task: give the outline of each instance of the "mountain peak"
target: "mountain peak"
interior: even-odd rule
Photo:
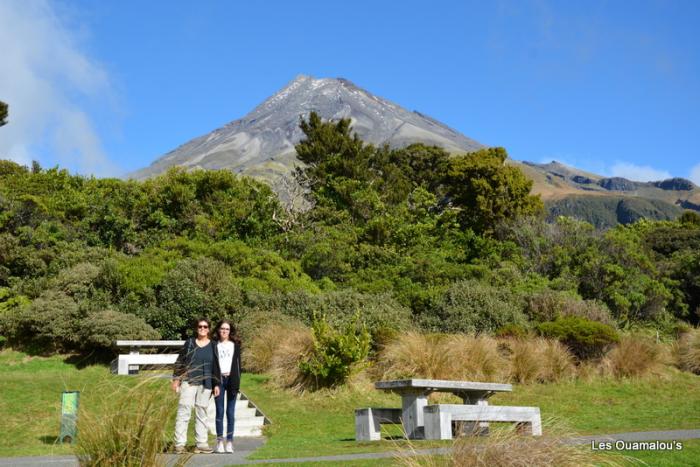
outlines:
[[[393,147],[401,147],[417,142],[440,146],[451,152],[469,152],[485,147],[436,120],[417,112],[410,112],[399,105],[372,94],[345,78],[318,78],[300,74],[242,118],[188,142],[161,157],[148,167],[132,174],[131,178],[144,178],[161,173],[173,166],[183,166],[187,168],[227,169],[271,181],[288,174],[299,163],[293,147],[304,137],[298,125],[300,116],[307,117],[312,110],[326,120],[351,119],[354,131],[365,141],[376,145],[387,144]]]

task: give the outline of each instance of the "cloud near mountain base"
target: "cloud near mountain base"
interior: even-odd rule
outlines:
[[[699,163],[693,167],[690,172],[689,179],[695,184],[699,186],[700,186],[700,163]]]
[[[667,171],[656,169],[650,166],[646,166],[638,165],[626,162],[616,162],[611,169],[612,176],[625,178],[630,180],[643,182],[663,180],[670,178],[673,176]]]

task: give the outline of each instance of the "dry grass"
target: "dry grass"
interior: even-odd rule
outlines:
[[[453,379],[496,382],[512,380],[520,383],[553,382],[572,378],[575,373],[574,359],[570,352],[559,341],[540,338],[505,340],[499,341],[491,337],[481,335],[477,336],[460,334],[451,335],[423,334],[416,332],[410,332],[399,336],[385,345],[378,356],[374,372],[377,378],[393,379],[414,377],[436,379]]]
[[[460,334],[447,336],[444,340],[445,351],[450,360],[453,377],[448,379],[459,379],[490,382],[499,382],[505,380],[508,366],[506,360],[499,350],[499,345],[496,339],[483,335],[475,336]]]
[[[107,387],[101,393],[104,400],[96,405],[102,408],[99,412],[81,407],[78,422],[78,441],[76,452],[80,465],[88,467],[97,466],[143,466],[150,467],[167,465],[162,455],[167,446],[170,433],[165,432],[176,412],[177,396],[161,378],[149,378],[132,387]],[[177,465],[184,465],[189,458],[187,454],[178,459]]]
[[[476,336],[461,334],[448,335],[440,334],[423,334],[416,332],[409,332],[397,336],[383,347],[379,353],[373,373],[380,379],[396,379],[413,377],[435,379],[456,379],[486,381],[501,381],[507,376],[507,361],[499,352],[498,341],[488,336]]]
[[[374,370],[378,377],[382,379],[397,379],[410,377],[436,379],[455,379],[453,373],[453,363],[445,343],[445,336],[440,334],[423,334],[418,332],[410,331],[391,340],[380,350]]]
[[[510,363],[510,379],[519,383],[554,382],[570,379],[575,375],[574,358],[567,348],[559,342],[555,340],[540,338],[533,339],[520,339],[509,342],[511,352]]]
[[[556,433],[537,437],[519,435],[515,428],[493,430],[488,437],[466,436],[455,439],[451,447],[451,452],[443,456],[436,455],[426,456],[397,456],[396,463],[408,467],[466,466],[483,467],[530,467],[534,466],[557,467],[619,466],[628,464],[627,459],[610,454],[602,455],[591,450],[589,445],[571,445],[565,441],[572,434],[562,434],[561,430],[548,424],[547,433]]]
[[[303,326],[295,326],[285,323],[286,324],[273,323],[258,329],[256,335],[250,339],[246,346],[245,351],[242,355],[243,360],[242,364],[245,369],[254,373],[264,373],[271,370],[275,353],[280,344],[280,340],[284,340],[290,333],[294,334]]]
[[[611,375],[617,378],[624,378],[641,377],[651,373],[656,373],[662,368],[665,362],[665,358],[664,349],[651,338],[644,336],[627,336],[622,339],[618,345],[605,356],[601,363],[601,372],[605,375]]]
[[[700,329],[694,329],[683,334],[679,340],[677,349],[679,366],[684,370],[692,372],[696,374],[700,374]]]
[[[458,466],[498,466],[507,467],[523,466],[582,467],[586,466],[615,465],[619,464],[594,453],[589,446],[575,446],[564,443],[561,438],[548,436],[536,437],[520,437],[511,430],[505,430],[491,436],[487,442],[480,442],[472,437],[459,438],[454,444],[451,465]]]
[[[285,328],[281,333],[276,335],[272,333],[268,334],[275,347],[270,360],[269,374],[273,383],[279,387],[290,389],[297,392],[301,392],[312,386],[314,382],[310,380],[308,376],[302,373],[299,366],[300,362],[308,358],[314,350],[314,343],[311,330],[303,327]]]

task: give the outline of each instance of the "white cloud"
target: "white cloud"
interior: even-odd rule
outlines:
[[[78,43],[77,34],[70,29],[56,12],[52,4],[46,1],[0,0],[0,43],[3,47],[0,62],[0,99],[10,104],[8,124],[0,129],[0,157],[9,157],[25,165],[33,158],[52,165],[57,163],[83,173],[99,175],[116,175],[117,167],[106,157],[88,108],[113,99],[114,93],[109,77],[104,68],[82,51]],[[46,153],[46,161],[39,157]]]
[[[689,177],[692,182],[699,186],[700,186],[700,163],[691,168],[691,169]]]
[[[647,181],[654,181],[667,179],[672,177],[670,173],[666,171],[656,169],[649,166],[643,166],[625,162],[616,162],[611,169],[612,176],[626,178],[630,180],[646,182]]]

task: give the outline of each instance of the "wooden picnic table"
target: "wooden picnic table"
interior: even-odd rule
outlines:
[[[420,379],[405,379],[403,380],[380,381],[375,383],[375,389],[390,391],[399,394],[402,399],[402,423],[407,437],[411,439],[422,439],[424,435],[424,409],[428,404],[428,396],[434,392],[446,392],[451,393],[461,398],[465,404],[476,405],[488,405],[487,399],[492,395],[499,392],[512,392],[512,385],[508,384],[463,381]]]

